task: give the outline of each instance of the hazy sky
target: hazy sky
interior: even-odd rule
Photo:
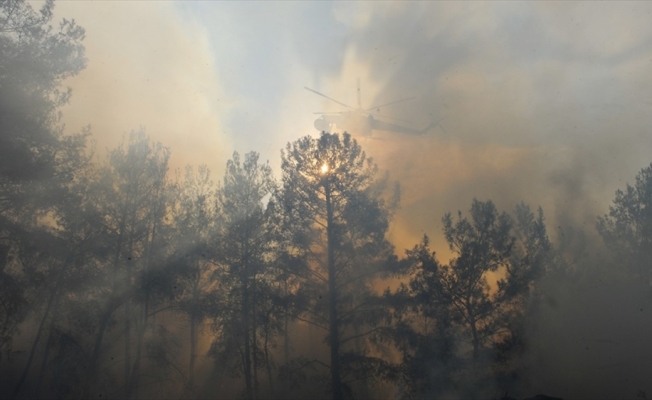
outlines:
[[[282,146],[306,134],[316,135],[313,111],[336,111],[342,108],[303,89],[306,85],[352,105],[356,103],[356,80],[360,77],[363,107],[416,95],[417,99],[381,110],[384,114],[409,120],[417,129],[443,116],[442,127],[423,138],[376,132],[375,139],[359,138],[362,145],[403,187],[402,207],[391,232],[398,248],[412,246],[424,232],[439,238],[441,216],[447,211],[468,210],[473,197],[494,199],[501,208],[510,208],[522,200],[534,207],[542,205],[552,226],[575,223],[592,232],[596,215],[605,213],[614,192],[652,160],[652,135],[648,134],[652,116],[652,2],[592,2],[275,2],[59,1],[56,18],[73,18],[86,29],[88,68],[68,83],[73,89],[73,99],[63,112],[70,132],[91,124],[99,153],[118,144],[124,133],[142,126],[155,138],[171,148],[173,166],[207,163],[218,179],[231,152],[256,150],[278,170]],[[441,240],[434,241],[436,250],[445,253]]]
[[[402,185],[402,207],[396,216],[389,233],[399,252],[417,243],[425,232],[442,260],[450,254],[440,232],[443,213],[468,210],[473,198],[494,200],[501,210],[511,210],[520,201],[543,207],[552,237],[560,226],[575,226],[594,236],[596,216],[606,213],[616,190],[632,182],[637,172],[652,162],[652,2],[469,2],[385,2],[69,1],[57,1],[55,19],[73,18],[86,29],[87,69],[69,81],[74,96],[63,112],[68,131],[75,132],[90,123],[100,154],[119,144],[124,134],[144,126],[150,136],[171,148],[173,168],[207,163],[218,181],[232,152],[258,151],[274,168],[279,178],[280,152],[284,145],[305,135],[317,136],[314,111],[339,111],[343,108],[303,89],[306,85],[351,105],[356,104],[356,80],[360,78],[363,107],[412,96],[416,99],[380,110],[383,114],[410,121],[407,125],[418,129],[444,116],[441,126],[423,138],[376,131],[373,138],[357,137],[366,151]],[[539,340],[532,346],[547,364],[539,367],[540,388],[583,396],[619,397],[623,379],[630,394],[649,382],[649,348],[649,292],[636,293],[612,280],[608,282],[584,282],[580,289],[571,282],[552,282],[559,289],[558,308],[541,320]]]

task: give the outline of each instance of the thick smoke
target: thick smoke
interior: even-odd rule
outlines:
[[[416,138],[380,133],[379,140],[364,143],[383,168],[389,169],[404,188],[403,212],[397,222],[413,227],[402,230],[438,234],[440,216],[447,211],[464,210],[473,197],[492,199],[506,209],[520,201],[544,207],[550,226],[577,224],[592,234],[596,216],[605,212],[615,190],[648,163],[652,141],[647,133],[650,120],[650,55],[652,51],[652,29],[645,21],[652,9],[644,3],[609,4],[587,7],[581,4],[545,3],[498,4],[466,3],[357,5],[339,4],[333,11],[336,19],[348,27],[347,46],[355,56],[351,62],[361,64],[369,81],[381,83],[370,104],[380,104],[416,94],[417,99],[380,110],[382,114],[407,120],[419,127],[444,118],[431,135]],[[340,79],[339,85],[349,87],[353,98],[354,75],[342,76],[348,63],[324,72]]]
[[[400,257],[427,233],[441,263],[453,256],[442,234],[442,216],[447,212],[467,212],[474,198],[494,201],[499,209],[511,212],[519,202],[543,208],[550,237],[572,273],[547,276],[541,284],[542,300],[533,323],[529,323],[521,394],[547,393],[572,398],[619,398],[652,390],[648,383],[652,303],[647,281],[636,287],[619,272],[620,264],[605,248],[595,228],[597,216],[607,213],[615,191],[632,182],[637,172],[652,161],[652,135],[648,134],[652,116],[652,45],[651,4],[641,2],[595,3],[569,2],[503,3],[477,2],[237,3],[223,2],[58,2],[55,19],[73,18],[86,29],[87,68],[66,82],[73,90],[70,102],[61,110],[68,134],[90,124],[98,155],[119,145],[127,133],[142,126],[150,137],[171,149],[170,169],[208,163],[217,182],[232,151],[258,151],[280,177],[280,148],[304,135],[316,135],[313,112],[344,110],[339,106],[302,89],[305,85],[356,107],[356,82],[360,80],[363,108],[411,97],[415,99],[372,111],[417,130],[437,121],[433,131],[421,136],[376,131],[369,137],[350,132],[379,166],[401,185],[401,205],[390,225],[389,237]],[[242,394],[228,382],[243,383],[206,356],[217,333],[206,320],[200,326],[196,380],[202,383],[201,393],[217,393],[225,398]],[[292,354],[328,357],[322,333],[302,322],[291,325]],[[171,326],[165,337],[187,337],[187,323],[162,313],[159,322]],[[169,339],[180,360],[190,358],[187,339]],[[28,349],[32,336],[15,339],[15,348]],[[284,360],[281,339],[273,349],[279,366]],[[38,323],[32,318],[20,327],[25,332],[35,332]],[[105,352],[118,358],[120,349]]]
[[[172,3],[128,2],[90,2],[78,3],[62,2],[57,4],[56,11],[62,18],[74,18],[81,26],[88,27],[85,42],[88,65],[86,69],[66,83],[74,92],[69,105],[62,110],[68,130],[74,132],[89,124],[94,134],[97,154],[103,155],[107,148],[113,148],[120,144],[125,134],[143,127],[149,136],[172,149],[172,168],[182,168],[187,164],[207,164],[217,171],[230,154],[229,138],[224,129],[223,118],[229,107],[229,98],[225,96],[215,69],[218,60],[211,52],[206,29],[190,22],[177,12],[177,7]]]
[[[347,27],[345,58],[336,66],[310,59],[306,63],[327,77],[319,88],[341,100],[346,88],[353,103],[356,74],[363,77],[362,89],[373,87],[368,104],[379,104],[414,95],[419,99],[377,110],[382,114],[410,121],[418,128],[443,118],[432,134],[419,138],[379,132],[374,140],[361,138],[368,152],[403,185],[402,208],[394,222],[392,239],[399,249],[409,247],[425,233],[430,235],[441,260],[450,254],[441,234],[441,217],[445,212],[466,211],[473,197],[493,200],[503,209],[510,210],[520,201],[543,207],[551,237],[559,244],[573,237],[575,249],[588,255],[589,272],[575,282],[548,281],[551,297],[542,321],[532,333],[532,362],[535,379],[530,389],[574,397],[629,397],[644,389],[649,368],[641,354],[650,354],[642,332],[648,332],[649,287],[639,292],[611,279],[604,261],[605,252],[595,229],[596,217],[607,212],[615,190],[624,187],[640,169],[650,163],[652,137],[649,133],[652,45],[652,27],[647,23],[652,7],[644,3],[529,3],[465,3],[337,4],[332,11],[336,21]]]

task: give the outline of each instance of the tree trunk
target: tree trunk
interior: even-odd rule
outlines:
[[[269,357],[268,341],[269,333],[269,328],[268,323],[265,329],[264,351],[266,368],[267,372],[270,391],[271,397],[273,398],[275,397],[272,370]]]
[[[114,310],[112,304],[109,303],[106,310],[103,314],[95,341],[89,365],[88,375],[83,388],[81,398],[88,398],[90,389],[96,382],[100,352],[104,334],[111,316]]]
[[[105,312],[102,315],[98,332],[96,336],[92,354],[90,360],[87,378],[84,382],[81,397],[88,398],[90,389],[96,383],[99,366],[99,358],[104,335],[112,314],[117,310],[120,302],[114,297],[110,297],[107,303]],[[119,267],[122,253],[127,214],[123,208],[120,219],[112,269],[111,282],[111,292],[110,296],[115,296],[118,291],[119,283],[117,280],[119,276]]]
[[[245,374],[246,396],[247,400],[251,400],[253,397],[252,385],[251,362],[250,337],[249,308],[249,296],[247,284],[246,268],[243,268],[243,307],[242,311],[243,323],[243,334],[245,355],[244,376]]]
[[[46,309],[41,319],[37,332],[36,336],[32,344],[29,355],[27,361],[20,378],[15,387],[9,399],[14,399],[20,390],[27,377],[34,356],[47,319],[49,316],[52,306],[55,301],[56,294],[58,290],[59,282],[58,278],[56,283],[53,289],[47,304]]]
[[[474,360],[478,358],[479,356],[479,337],[475,321],[472,320],[471,325],[471,329],[473,337],[473,358]]]
[[[287,307],[286,309],[286,314],[284,317],[284,361],[286,365],[289,361],[289,352],[290,354],[289,347],[289,318],[287,314]],[[287,296],[289,291],[287,281],[285,283],[285,293],[284,291],[285,296]]]
[[[125,303],[125,364],[124,369],[125,379],[125,383],[128,387],[131,377],[130,369],[131,365],[131,327],[131,302],[127,299]]]
[[[140,369],[142,358],[142,351],[144,338],[147,328],[149,307],[148,306],[149,298],[146,296],[145,304],[143,308],[143,313],[141,322],[136,324],[136,351],[134,363],[131,369],[131,376],[130,376],[127,388],[126,398],[129,399],[135,396],[137,397],[137,390],[139,386],[140,374]]]
[[[194,372],[196,359],[197,337],[197,328],[198,322],[197,311],[199,299],[199,290],[198,285],[199,276],[197,276],[197,279],[194,283],[190,319],[190,351],[189,374],[189,385],[191,388],[194,387]]]
[[[361,355],[365,355],[365,347],[363,342],[363,338],[359,336],[360,334],[360,328],[356,323],[353,327],[355,336],[354,343],[355,349],[357,354]],[[360,398],[365,399],[372,398],[369,393],[369,383],[367,377],[362,378],[360,383],[361,385],[360,392],[359,394]]]
[[[339,343],[339,325],[337,309],[336,282],[336,273],[334,255],[334,248],[333,215],[330,188],[328,181],[325,185],[325,189],[327,213],[327,240],[328,262],[329,314],[331,370],[331,384],[333,400],[343,400],[343,393],[340,372]]]
[[[127,391],[127,398],[137,397],[137,393],[140,379],[140,373],[139,373],[142,360],[142,352],[144,337],[148,327],[150,302],[149,290],[147,290],[145,297],[145,301],[142,307],[142,318],[141,322],[136,324],[137,337],[136,346],[136,354]],[[157,217],[155,213],[152,221],[151,234],[147,243],[147,256],[144,268],[148,272],[152,262],[153,248],[156,237]]]
[[[132,375],[131,374],[131,328],[132,314],[131,299],[126,297],[125,302],[125,362],[124,370],[125,376],[125,388],[128,393],[126,394],[130,396],[130,384]],[[133,265],[132,263],[136,261],[133,258],[133,249],[134,241],[133,224],[128,238],[127,253],[129,256],[126,263],[126,271],[125,282],[126,288],[131,288],[132,284]]]
[[[258,376],[258,368],[257,345],[257,325],[256,302],[256,288],[255,273],[252,282],[252,325],[252,350],[253,348],[252,357],[253,390],[254,399],[258,399],[258,391],[259,387]]]
[[[190,316],[190,349],[189,372],[189,378],[188,380],[190,388],[194,386],[194,369],[195,365],[196,343],[197,339],[196,338],[196,322],[194,312]]]
[[[50,325],[49,332],[40,369],[38,379],[37,377],[36,387],[35,398],[41,398],[40,395],[47,366],[49,359],[49,352],[54,340],[53,328],[53,324],[51,321]]]

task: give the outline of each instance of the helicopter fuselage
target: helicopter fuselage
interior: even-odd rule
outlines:
[[[336,130],[352,133],[363,136],[371,136],[374,130],[392,132],[415,135],[423,135],[432,129],[436,125],[432,122],[426,129],[419,130],[400,125],[387,122],[374,118],[372,115],[374,109],[378,110],[382,107],[391,105],[412,99],[413,98],[406,98],[367,109],[361,107],[359,81],[358,83],[358,107],[355,108],[307,87],[305,89],[351,110],[348,111],[336,112],[319,112],[315,114],[324,114],[314,121],[314,125],[317,130],[333,133]]]
[[[371,115],[364,115],[363,113],[355,111],[347,111],[339,114],[331,115],[324,115],[314,121],[314,125],[317,130],[333,133],[336,130],[363,136],[372,136],[373,131],[382,131],[413,135],[424,135],[435,127],[436,123],[432,123],[423,129],[420,130],[386,122],[376,119]]]
[[[324,115],[314,121],[314,125],[317,130],[331,132],[337,130],[349,132],[364,136],[371,136],[374,126],[374,118],[370,115],[366,116],[360,112],[350,111],[335,115]]]

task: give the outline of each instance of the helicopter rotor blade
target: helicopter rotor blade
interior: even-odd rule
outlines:
[[[314,93],[320,96],[330,100],[338,104],[351,109],[355,110],[355,108],[346,104],[336,100],[332,98],[314,90],[307,87],[305,87],[303,88]]]
[[[342,112],[313,112],[313,114],[322,115],[340,115],[344,113]]]
[[[383,107],[395,104],[409,100],[415,99],[417,97],[408,97],[410,98],[406,98],[388,103],[369,108],[363,111],[369,111]]]
[[[439,126],[439,127],[445,134],[449,134],[448,133],[441,123],[444,120],[448,117],[448,115],[444,115],[446,116],[441,117],[436,121],[434,126],[433,127],[433,128]]]

